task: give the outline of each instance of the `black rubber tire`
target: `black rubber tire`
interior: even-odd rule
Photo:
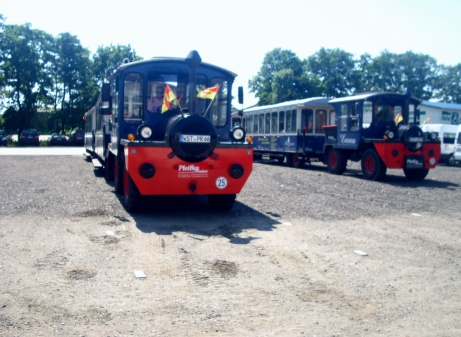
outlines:
[[[116,193],[121,194],[123,193],[123,180],[124,164],[123,160],[116,157],[115,156],[113,161],[114,167],[114,188]]]
[[[104,168],[105,172],[105,179],[108,181],[113,181],[114,179],[114,166],[113,162],[114,158],[110,153],[108,158],[105,159],[105,164]]]
[[[209,207],[215,210],[223,211],[230,210],[233,206],[236,198],[236,194],[223,194],[219,195],[208,195]]]
[[[453,155],[450,155],[450,156],[447,160],[446,162],[447,166],[454,166],[455,164],[455,160]]]
[[[419,181],[424,180],[427,175],[429,171],[429,169],[403,169],[405,175],[408,180],[413,181]]]
[[[344,152],[340,150],[333,148],[328,151],[327,156],[327,164],[328,170],[331,174],[342,175],[346,170],[347,163],[347,159]]]
[[[143,210],[145,203],[145,199],[140,193],[138,189],[129,174],[125,169],[123,177],[124,182],[123,205],[127,212],[137,212]]]
[[[386,176],[387,167],[381,159],[375,150],[370,148],[365,151],[362,157],[361,162],[362,173],[367,180],[378,181],[382,180]]]
[[[303,157],[298,154],[294,153],[296,154],[289,154],[287,157],[287,161],[288,165],[292,167],[299,168],[303,167],[304,163],[305,162]]]

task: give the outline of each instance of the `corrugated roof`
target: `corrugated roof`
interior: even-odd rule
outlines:
[[[425,106],[442,109],[455,110],[461,110],[461,104],[449,103],[440,102],[422,101],[421,106]]]

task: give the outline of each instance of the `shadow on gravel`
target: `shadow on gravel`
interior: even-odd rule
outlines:
[[[453,182],[429,179],[425,179],[421,181],[409,181],[403,174],[403,169],[389,169],[385,177],[382,181],[376,182],[391,185],[397,187],[414,188],[423,187],[432,188],[453,190],[460,187],[461,185]],[[298,169],[302,169],[314,172],[322,172],[329,174],[327,167],[317,163],[311,164],[306,164],[299,168],[290,167],[287,163],[280,164],[275,161],[259,161],[258,163],[266,165],[284,167],[295,170]],[[370,182],[370,181],[364,178],[361,169],[359,169],[348,166],[346,171],[343,176],[351,177]],[[396,175],[392,173],[401,173],[401,175]]]
[[[130,213],[136,223],[137,228],[144,233],[155,233],[159,235],[171,235],[175,232],[183,232],[203,236],[222,236],[228,239],[230,243],[237,244],[247,244],[259,237],[241,235],[246,229],[254,229],[258,231],[271,231],[277,228],[274,226],[282,223],[273,219],[281,216],[270,212],[269,216],[261,213],[237,201],[230,211],[216,211],[209,208],[206,196],[166,196],[156,197],[148,197],[146,208],[143,212],[135,213]],[[121,196],[118,196],[121,202]]]

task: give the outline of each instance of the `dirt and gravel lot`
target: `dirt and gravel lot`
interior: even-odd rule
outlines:
[[[363,179],[355,163],[344,176],[329,175],[323,166],[313,165],[300,170],[273,164],[256,163],[251,177],[232,210],[223,214],[209,209],[203,197],[150,198],[148,211],[140,214],[126,214],[112,186],[94,172],[91,164],[76,156],[1,156],[0,164],[0,336],[369,336],[461,336],[461,330],[461,206],[461,167],[440,166],[430,172],[425,182],[407,183],[401,171],[390,170],[385,182],[371,182]],[[134,271],[143,271],[147,278],[138,279]],[[364,251],[368,256],[357,255],[356,250]]]

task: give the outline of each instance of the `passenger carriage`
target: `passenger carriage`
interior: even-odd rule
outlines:
[[[253,139],[255,160],[260,160],[263,156],[277,160],[281,163],[286,159],[288,164],[295,167],[300,167],[306,162],[323,160],[323,145],[325,141],[325,134],[323,126],[335,123],[335,112],[333,108],[328,102],[328,98],[317,97],[299,100],[290,101],[272,105],[254,107],[245,110],[243,118],[246,131]]]

